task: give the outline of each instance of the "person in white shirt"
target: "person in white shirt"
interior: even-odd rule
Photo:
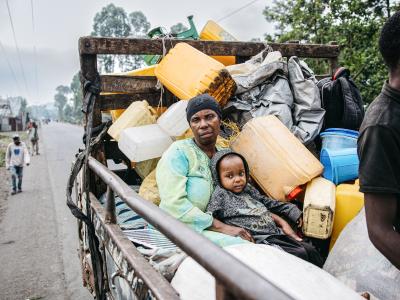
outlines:
[[[13,135],[13,142],[8,145],[6,152],[6,166],[7,170],[10,170],[12,179],[12,190],[11,194],[13,195],[17,193],[22,191],[22,187],[23,167],[25,163],[28,167],[30,163],[30,158],[28,150],[24,142],[21,142],[18,135]]]

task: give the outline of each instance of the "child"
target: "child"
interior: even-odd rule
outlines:
[[[322,268],[323,262],[321,257],[314,247],[297,237],[296,239],[291,236],[285,234],[281,228],[277,226],[275,222],[280,218],[273,214],[282,215],[300,227],[302,224],[302,212],[293,204],[274,200],[262,195],[253,186],[248,183],[249,175],[249,170],[246,160],[241,155],[230,150],[223,150],[216,153],[211,161],[210,166],[216,187],[207,207],[207,212],[211,214],[217,219],[224,223],[246,229],[252,236],[256,243],[260,243],[277,246],[287,252],[299,257],[316,265]]]

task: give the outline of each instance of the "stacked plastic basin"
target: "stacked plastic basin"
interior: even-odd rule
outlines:
[[[359,159],[357,153],[357,144],[358,132],[352,130],[337,128],[331,128],[320,134],[322,141],[322,147],[320,156],[320,160],[324,167],[323,177],[331,181],[336,184],[358,178]]]

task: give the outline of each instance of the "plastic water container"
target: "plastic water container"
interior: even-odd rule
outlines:
[[[337,186],[336,191],[336,209],[334,218],[333,229],[331,237],[330,245],[330,249],[333,247],[340,234],[345,227],[360,211],[364,205],[364,194],[359,191],[359,183],[357,179],[354,184],[341,184]]]
[[[145,101],[137,101],[132,103],[119,117],[112,125],[108,130],[108,134],[112,137],[117,141],[119,140],[121,131],[127,128],[132,127],[144,125],[153,124],[156,122],[156,116],[151,112],[151,108],[148,103],[149,102]]]
[[[222,107],[234,93],[236,89],[236,85],[229,73],[223,64],[191,46],[185,43],[180,43],[173,47],[158,65],[155,70],[155,74],[162,84],[176,96],[180,99],[188,100],[200,94],[207,93],[214,97]]]
[[[289,194],[299,186],[308,182],[322,173],[323,167],[319,161],[312,154],[289,130],[277,117],[271,115],[267,116],[255,118],[246,123],[238,137],[232,142],[231,146],[233,150],[243,155],[247,161],[249,165],[251,175],[262,189],[266,193],[276,200],[286,201]]]
[[[158,124],[153,124],[137,127],[126,128],[122,131],[118,143],[119,148],[131,161],[138,162],[160,157],[163,153],[173,142],[170,136],[161,129]]]
[[[238,40],[229,33],[223,29],[220,25],[215,22],[211,20],[209,20],[206,24],[202,30],[200,34],[200,40],[224,41],[235,41]],[[235,64],[236,60],[235,56],[212,56],[213,58],[222,63],[226,66]]]
[[[353,130],[337,128],[330,128],[320,134],[322,141],[322,148],[325,148],[333,150],[336,149],[353,148],[357,148],[357,144],[358,132]]]
[[[169,107],[166,112],[165,112],[158,118],[157,123],[169,136],[173,137],[177,137],[182,135],[189,129],[189,125],[187,121],[186,114],[186,108],[189,101],[181,100]]]
[[[327,239],[332,233],[334,217],[335,214],[336,188],[332,182],[321,177],[317,177],[307,184],[307,186],[304,200],[303,213],[303,219],[304,223],[303,228],[303,233],[307,236],[322,239]]]
[[[113,124],[122,114],[125,110],[126,109],[117,109],[115,110],[110,110],[110,112],[112,119]]]
[[[357,153],[357,148],[349,148],[333,150],[325,148],[322,148],[320,156],[320,160],[324,167],[323,177],[331,181],[336,184],[358,178],[359,159]]]

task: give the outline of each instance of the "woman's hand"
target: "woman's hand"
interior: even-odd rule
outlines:
[[[222,233],[232,236],[237,237],[241,237],[241,238],[254,243],[254,240],[250,233],[245,229],[238,227],[230,225],[228,225],[214,218],[212,226],[207,229]]]
[[[303,241],[294,231],[290,225],[285,220],[278,216],[274,214],[271,214],[273,219],[277,225],[279,227],[280,227],[285,234],[291,237],[297,241]]]

